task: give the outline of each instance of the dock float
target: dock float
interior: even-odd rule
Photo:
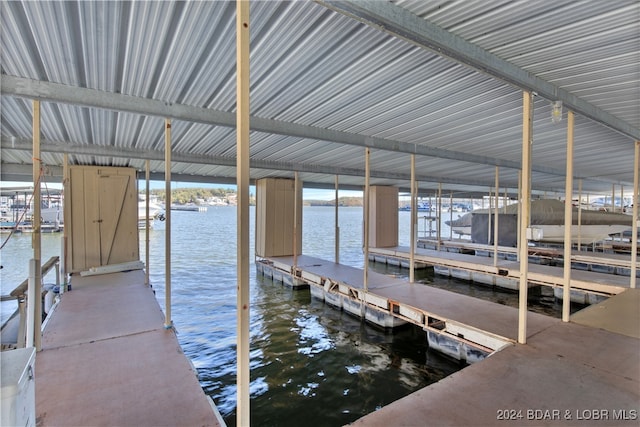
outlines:
[[[258,272],[277,281],[294,286],[308,286],[313,296],[327,303],[379,326],[392,328],[406,322],[412,323],[425,329],[430,347],[459,360],[473,363],[516,342],[518,329],[518,309],[436,288],[368,271],[368,292],[364,292],[363,279],[363,270],[308,256],[300,255],[294,267],[294,257],[273,257],[261,259],[256,262]],[[528,334],[536,334],[558,320],[528,312]]]
[[[361,418],[350,425],[361,427],[386,425],[403,426],[427,425],[448,426],[479,426],[502,425],[533,426],[637,426],[640,419],[640,312],[640,289],[630,289],[597,305],[591,306],[573,315],[569,323],[557,322],[536,334],[530,335],[526,345],[511,346],[476,364],[472,365]]]
[[[141,270],[83,277],[72,276],[72,291],[67,291],[50,316],[43,331],[42,350],[37,353],[35,368],[37,425],[50,426],[89,426],[93,425],[146,426],[225,426],[213,403],[200,386],[196,371],[181,349],[174,330],[164,328],[164,317],[152,289],[144,284],[145,278]]]

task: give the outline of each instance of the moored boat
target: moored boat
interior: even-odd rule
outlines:
[[[623,233],[632,227],[633,221],[632,216],[621,213],[592,210],[582,210],[578,216],[578,209],[573,207],[571,234],[572,243],[588,244],[603,240],[612,235]],[[530,210],[532,235],[531,240],[549,243],[564,243],[564,201],[552,199],[531,200]],[[489,215],[489,209],[479,209],[464,215],[452,221],[444,222],[451,227],[454,233],[462,236],[473,235],[473,221],[474,215]],[[518,214],[519,203],[515,203],[499,209],[499,215],[513,216]]]

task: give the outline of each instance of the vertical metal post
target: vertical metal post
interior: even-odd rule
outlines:
[[[615,184],[612,184],[611,208],[611,212],[615,212]]]
[[[518,229],[517,246],[517,261],[520,262],[520,247],[522,243],[520,239],[522,238],[521,230],[522,224],[522,206],[523,202],[522,193],[522,172],[521,169],[518,173],[518,183],[517,198],[518,202],[517,209],[517,225]]]
[[[339,263],[340,243],[340,239],[339,216],[339,202],[338,204],[339,196],[339,177],[337,174],[335,177],[335,218],[334,222],[335,226],[335,263],[337,264]]]
[[[453,192],[450,192],[450,207],[449,224],[452,224],[453,222]],[[453,239],[453,227],[450,226],[449,229],[450,231],[449,236],[449,240],[452,241]]]
[[[521,208],[522,216],[520,227],[520,244],[519,248],[520,268],[519,293],[519,315],[518,342],[525,345],[527,338],[527,309],[528,287],[528,252],[527,229],[529,227],[530,219],[531,177],[531,157],[533,137],[533,97],[531,92],[523,91],[523,127],[522,150],[522,176],[521,180],[522,192]]]
[[[494,249],[493,254],[494,262],[494,266],[497,266],[498,254],[498,241],[499,235],[498,231],[499,221],[499,210],[498,206],[499,194],[499,167],[496,166],[495,171],[495,197],[494,220],[494,231],[493,235],[494,241]]]
[[[637,278],[637,262],[638,240],[638,218],[640,198],[639,184],[640,164],[640,141],[635,141],[634,162],[634,179],[633,202],[632,218],[633,216],[632,234],[631,263],[630,280],[630,288],[636,288]]]
[[[145,211],[145,285],[149,287],[150,281],[150,231],[149,217],[150,211],[150,160],[146,159],[145,162],[145,192],[146,196]]]
[[[621,183],[620,188],[620,197],[621,201],[620,206],[620,213],[624,213],[625,212],[624,207],[624,187]],[[621,242],[623,239],[623,232],[620,232],[619,237]]]
[[[564,221],[565,225],[564,236],[564,252],[563,256],[564,260],[563,271],[563,305],[562,318],[563,322],[568,322],[570,315],[570,293],[571,271],[571,260],[572,240],[571,242],[572,214],[573,168],[574,136],[574,115],[572,111],[568,111],[567,124],[567,153],[565,187],[565,204]]]
[[[237,219],[237,426],[250,426],[250,370],[249,365],[250,342],[249,323],[250,319],[249,276],[249,203],[250,167],[249,163],[250,149],[250,125],[249,121],[250,95],[250,2],[245,0],[237,0],[236,5],[236,34],[237,106],[236,123],[237,145],[237,186],[238,196]]]
[[[24,348],[26,345],[27,316],[26,299],[24,295],[23,295],[18,298],[19,322],[17,341],[17,348]]]
[[[164,326],[167,330],[172,327],[171,305],[171,206],[172,202],[171,187],[171,120],[167,118],[165,120],[165,206],[165,293],[165,321]]]
[[[36,309],[37,304],[35,284],[36,278],[36,266],[37,264],[35,259],[29,259],[29,272],[27,294],[27,320],[26,343],[26,347],[35,347],[35,331],[37,330],[36,321],[37,314]]]
[[[34,99],[33,104],[33,158],[32,162],[33,166],[32,170],[33,174],[33,210],[32,229],[33,227],[32,239],[33,257],[35,261],[35,278],[33,284],[35,292],[35,299],[28,300],[28,304],[33,304],[35,307],[34,328],[34,344],[37,352],[41,350],[42,305],[41,290],[42,281],[41,266],[41,190],[41,170],[42,166],[40,144],[40,101]]]
[[[293,270],[294,276],[297,269],[297,261],[299,249],[298,232],[298,224],[299,220],[298,213],[298,205],[300,202],[298,194],[300,189],[299,174],[296,170],[294,173],[294,216],[293,239],[293,259],[294,263],[293,267],[294,271]]]
[[[491,221],[491,217],[493,210],[494,206],[493,205],[492,188],[490,187],[489,187],[488,198],[489,206],[488,210],[487,231],[487,246],[489,246],[491,241],[492,233],[492,229],[493,227]]]
[[[364,293],[368,292],[368,273],[369,251],[369,232],[370,198],[370,150],[367,146],[365,149],[365,180],[364,203],[364,237],[363,235],[364,243],[364,275],[363,279]]]
[[[438,183],[438,187],[437,210],[436,214],[437,234],[437,251],[440,251],[441,247],[441,226],[442,200],[442,183]]]
[[[578,200],[578,220],[577,218],[578,226],[578,233],[577,248],[579,252],[581,249],[581,231],[582,209],[582,186],[583,182],[581,178],[578,181],[578,193],[579,191]]]
[[[63,228],[62,249],[62,284],[59,289],[61,296],[66,290],[67,280],[67,276],[66,272],[68,271],[67,267],[68,245],[67,246],[69,229],[71,226],[71,213],[70,215],[71,207],[69,202],[63,204],[63,220],[64,224]],[[66,199],[70,195],[69,188],[69,167],[68,154],[64,152],[63,157],[63,194]]]
[[[416,236],[416,222],[417,218],[416,205],[416,197],[415,162],[415,154],[411,154],[411,160],[410,164],[411,174],[411,194],[410,209],[411,207],[410,219],[411,223],[410,224],[410,275],[409,279],[410,283],[415,283],[415,258]]]
[[[55,269],[56,281],[56,285],[59,288],[61,282],[60,277],[60,263],[59,261],[55,263]]]
[[[505,213],[507,212],[506,209],[508,202],[508,191],[506,185],[505,188],[503,199],[503,212]]]

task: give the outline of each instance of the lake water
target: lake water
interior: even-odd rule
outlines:
[[[253,264],[250,269],[251,333],[251,418],[256,425],[269,426],[307,425],[330,426],[343,425],[432,383],[462,368],[461,364],[428,349],[424,332],[418,327],[409,326],[393,333],[382,331],[310,297],[309,290],[295,291],[257,275]],[[212,397],[228,425],[235,425],[236,361],[236,207],[209,207],[207,213],[172,211],[172,313],[180,344],[197,369],[203,389]],[[305,207],[303,213],[303,254],[334,260],[334,207]],[[1,252],[0,289],[6,295],[28,275],[27,261],[31,254],[31,235],[15,235]],[[362,240],[362,208],[339,208],[341,263],[357,267],[363,267]],[[497,291],[458,280],[433,276],[429,269],[416,274],[425,285],[436,286],[517,307],[517,294]],[[164,308],[164,223],[157,223],[150,235],[150,276],[159,303]],[[543,297],[530,303],[532,310],[559,317],[561,308],[552,298]],[[43,261],[60,252],[60,234],[42,235]],[[399,237],[401,245],[409,245],[410,216],[408,212],[400,212]],[[408,270],[370,264],[375,271],[406,278]],[[251,253],[253,253],[254,211],[251,207]],[[140,232],[141,260],[145,259],[144,232]],[[2,309],[3,320],[13,309],[4,303]],[[45,278],[45,284],[55,280],[52,275]],[[443,236],[448,236],[448,229],[443,225]]]

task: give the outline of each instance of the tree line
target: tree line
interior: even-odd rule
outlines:
[[[236,190],[232,189],[216,188],[177,188],[171,190],[171,198],[173,203],[182,204],[193,203],[198,204],[200,200],[206,200],[215,197],[223,199],[228,199],[229,195],[236,195]],[[151,195],[156,196],[161,201],[166,201],[166,193],[164,189],[154,189],[150,191]]]

